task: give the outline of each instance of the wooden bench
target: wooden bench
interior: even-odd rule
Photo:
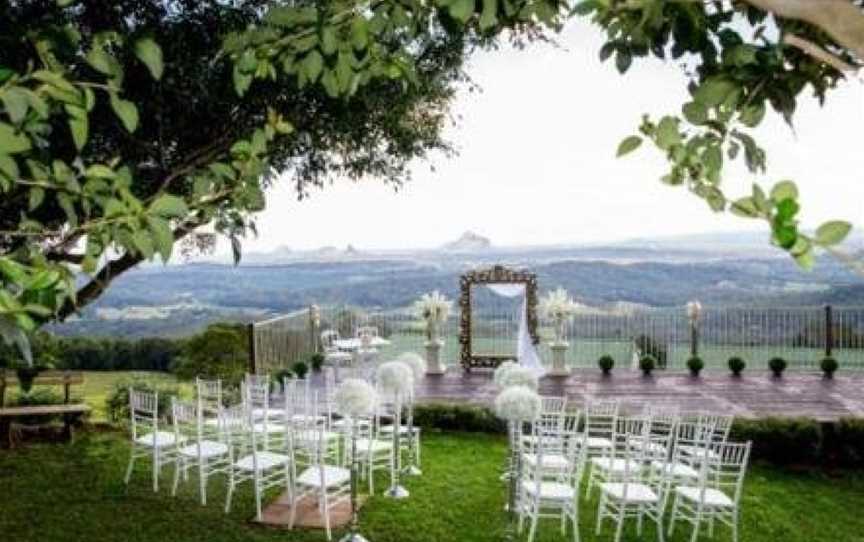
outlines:
[[[90,407],[83,404],[70,404],[71,394],[71,386],[84,384],[84,377],[82,372],[46,370],[36,375],[33,381],[32,386],[62,386],[64,390],[64,403],[56,405],[41,405],[5,407],[5,397],[7,388],[18,384],[18,378],[14,371],[0,370],[0,447],[8,448],[13,446],[13,436],[12,425],[15,420],[25,417],[43,417],[62,416],[64,424],[63,434],[66,439],[71,439],[73,426],[81,417],[90,412]]]

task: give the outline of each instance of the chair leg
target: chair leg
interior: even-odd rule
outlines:
[[[158,493],[159,474],[161,469],[160,460],[159,447],[154,447],[153,458],[152,472],[153,484],[153,491]]]
[[[199,485],[200,501],[202,506],[206,506],[207,475],[206,466],[206,459],[202,458],[198,462],[199,480]]]
[[[658,538],[658,542],[664,542],[664,538],[662,520],[662,514],[659,510],[656,516],[655,520]]]
[[[233,474],[230,475],[229,485],[226,497],[226,501],[224,511],[226,514],[230,512],[233,493],[234,491],[234,485]]]
[[[528,542],[533,542],[536,532],[537,524],[539,520],[539,510],[535,510],[531,518],[531,524],[529,530],[528,538]]]
[[[669,523],[668,534],[670,537],[673,536],[677,519],[679,504],[679,499],[676,494],[673,504],[672,510],[670,514],[670,519]]]
[[[124,478],[124,484],[127,485],[129,484],[133,470],[134,464],[136,458],[134,446],[130,452],[130,456],[128,464]]]
[[[257,472],[254,479],[255,498],[256,506],[256,519],[260,522],[262,518],[262,489],[260,486],[258,477]]]
[[[617,521],[616,531],[614,541],[616,542],[620,542],[623,533],[625,504],[623,502],[619,504],[621,506],[618,516]]]
[[[326,493],[326,489],[323,489],[324,493],[322,497],[322,508],[321,512],[324,518],[326,538],[328,541],[332,540],[331,528],[330,524],[329,509],[327,502]]]
[[[645,512],[644,508],[641,504],[638,509],[637,522],[637,535],[641,538],[643,530],[643,517]]]
[[[733,513],[731,522],[732,526],[732,542],[738,542],[738,510],[736,509]]]
[[[603,519],[605,519],[604,509],[606,502],[606,498],[605,493],[602,493],[598,505],[597,519],[596,522],[595,535],[599,536],[601,532]]]
[[[698,538],[701,520],[702,518],[702,513],[701,508],[699,508],[694,519],[693,525],[693,529],[691,537],[691,542],[696,542]]]
[[[175,461],[175,466],[173,478],[172,489],[171,493],[172,497],[176,496],[177,490],[179,485],[181,468],[185,470],[185,467],[181,458],[177,458],[177,461]]]

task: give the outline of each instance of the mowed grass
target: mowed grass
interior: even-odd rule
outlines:
[[[208,507],[199,506],[194,475],[175,499],[170,496],[170,470],[163,471],[161,492],[152,494],[147,464],[140,464],[128,489],[121,483],[128,451],[123,434],[112,432],[82,433],[72,444],[32,444],[20,449],[0,453],[0,532],[3,540],[54,542],[125,542],[324,541],[323,531],[286,531],[253,524],[254,506],[248,483],[236,494],[231,514],[223,514],[225,484],[222,476],[211,479]],[[502,540],[507,519],[503,511],[505,487],[498,479],[505,455],[505,442],[501,437],[480,434],[434,433],[423,435],[423,476],[405,480],[412,497],[396,502],[377,495],[368,501],[361,514],[362,531],[372,542],[488,542]],[[759,465],[750,468],[743,499],[742,542],[852,542],[864,540],[864,472],[844,472],[830,476],[817,472],[787,472]],[[601,537],[594,537],[596,500],[581,500],[581,535],[584,542],[613,540],[613,527],[608,521]],[[537,542],[572,540],[572,535],[563,538],[554,519],[541,522]],[[640,538],[630,523],[623,539],[629,542],[656,540],[656,533],[650,525]],[[689,541],[690,530],[680,527],[671,542]],[[719,528],[713,540],[732,540],[727,529]],[[385,475],[377,481],[378,494],[387,486]]]

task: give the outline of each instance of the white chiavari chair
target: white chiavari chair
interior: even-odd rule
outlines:
[[[413,446],[414,455],[413,460],[415,466],[419,467],[421,463],[420,444],[421,446],[421,428],[415,426],[413,422],[414,397],[407,398],[402,406],[404,410],[399,429],[399,436],[400,452],[410,453]],[[382,439],[392,439],[395,423],[395,405],[391,402],[380,402],[381,414],[386,414],[387,422],[381,422],[379,429],[379,434]]]
[[[737,542],[739,537],[739,523],[742,491],[751,449],[751,441],[746,443],[718,443],[711,446],[713,459],[703,460],[697,483],[693,485],[679,485],[674,488],[674,499],[669,526],[669,536],[673,535],[677,520],[689,523],[693,526],[691,542],[697,541],[703,521],[708,524],[709,536],[713,537],[715,519],[731,528],[733,542]]]
[[[250,480],[253,484],[256,508],[256,518],[260,521],[262,517],[262,502],[264,493],[268,488],[283,487],[288,491],[289,498],[293,494],[292,475],[292,463],[290,454],[273,452],[262,448],[257,433],[253,428],[257,422],[253,419],[249,410],[240,405],[224,409],[220,413],[220,425],[225,436],[229,452],[228,479],[228,487],[225,506],[225,513],[230,512],[233,494],[237,486]]]
[[[327,462],[327,444],[324,427],[309,418],[295,424],[293,431],[294,451],[301,451],[307,460],[307,466],[295,477],[295,488],[289,525],[293,529],[297,504],[302,498],[309,496],[314,499],[323,518],[327,540],[331,540],[330,512],[333,508],[350,499],[351,483],[350,470],[341,466]]]
[[[578,489],[585,463],[587,448],[583,443],[572,443],[563,450],[559,447],[561,440],[545,438],[538,425],[535,435],[533,450],[528,455],[532,460],[523,462],[517,502],[517,509],[519,516],[518,530],[521,534],[526,518],[530,523],[528,541],[533,542],[540,518],[551,518],[560,520],[562,535],[566,535],[567,521],[570,521],[573,531],[574,542],[579,542],[579,506]],[[550,478],[549,466],[556,463],[548,461],[563,455],[564,459],[562,463],[564,469],[557,469]]]
[[[157,493],[159,486],[159,478],[162,466],[173,462],[176,454],[175,446],[176,442],[176,435],[171,431],[163,431],[159,429],[159,422],[158,393],[154,392],[137,391],[131,388],[128,392],[129,396],[130,419],[131,425],[131,444],[130,457],[124,480],[125,485],[129,483],[136,459],[148,457],[152,460],[152,475],[153,491]]]
[[[607,400],[587,399],[584,410],[584,429],[586,440],[587,451],[589,458],[602,454],[604,450],[608,450],[614,446],[618,421],[620,405],[617,400]]]
[[[644,467],[641,454],[635,457],[631,452],[631,448],[638,449],[649,442],[647,433],[648,419],[642,416],[618,417],[613,448],[603,448],[600,456],[590,458],[588,463],[589,473],[586,495],[590,495],[591,491],[605,483],[618,481],[627,475],[639,475]]]
[[[350,366],[353,360],[352,353],[340,350],[337,345],[337,341],[340,339],[338,331],[332,329],[323,331],[320,336],[325,363],[333,368],[338,372],[341,367]]]
[[[385,436],[380,433],[380,423],[382,408],[379,404],[375,409],[373,415],[367,419],[358,417],[357,433],[358,437],[356,445],[358,462],[362,466],[360,475],[368,477],[370,495],[374,493],[374,475],[377,470],[390,469],[392,479],[395,466],[392,436]]]
[[[635,441],[630,435],[623,438],[623,447],[625,454],[630,460],[624,463],[624,470],[615,481],[601,483],[595,534],[599,536],[605,519],[609,518],[616,522],[615,542],[620,542],[624,524],[627,519],[637,519],[637,534],[641,540],[644,518],[652,519],[656,525],[658,541],[663,542],[663,527],[662,523],[664,498],[663,493],[664,488],[660,478],[655,476],[642,477],[643,469],[631,470],[630,465],[638,465],[644,462],[641,448],[634,445]]]
[[[734,419],[734,415],[716,414],[700,414],[695,417],[695,421],[705,426],[711,426],[710,435],[708,439],[710,444],[722,444],[727,442]],[[696,448],[686,445],[682,447],[682,452],[689,455],[694,455],[699,452],[706,457],[712,459],[716,459],[713,455],[713,450],[710,446],[707,451],[702,448]]]
[[[220,440],[220,430],[204,428],[203,405],[197,403],[184,402],[172,397],[172,415],[176,446],[176,457],[172,496],[176,494],[181,477],[184,481],[188,480],[188,469],[197,467],[199,478],[199,491],[201,504],[206,506],[207,481],[211,475],[221,472],[226,472],[229,462],[228,445]]]

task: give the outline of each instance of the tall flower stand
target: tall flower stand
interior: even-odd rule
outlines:
[[[521,444],[518,439],[511,438],[509,449],[509,462],[511,471],[508,477],[508,500],[506,508],[508,515],[508,524],[505,533],[505,540],[512,541],[518,539],[517,526],[518,487],[521,477]],[[520,422],[511,421],[509,431],[510,435],[520,435],[519,427]]]
[[[408,476],[421,476],[422,472],[417,463],[418,456],[417,443],[417,430],[414,425],[414,402],[413,400],[409,403],[408,410],[408,418],[407,422],[409,443],[409,465],[404,469],[403,473]]]
[[[443,341],[439,339],[433,339],[425,343],[426,359],[427,368],[425,373],[428,375],[441,375],[445,374],[445,368],[441,365],[440,355],[441,349],[443,345]]]
[[[409,497],[410,495],[407,489],[400,485],[401,463],[400,437],[401,419],[401,402],[398,395],[395,404],[394,422],[393,429],[391,477],[391,486],[384,495],[394,499],[403,499]]]
[[[358,483],[359,467],[357,458],[356,435],[356,418],[350,418],[351,458],[350,487],[351,495],[350,493],[351,511],[352,515],[348,533],[340,539],[340,542],[369,542],[358,530],[358,525],[359,521],[358,514],[357,491]]]
[[[569,347],[569,343],[565,341],[559,341],[549,345],[552,353],[552,369],[549,374],[551,376],[568,376],[569,372],[566,366],[566,354]]]

